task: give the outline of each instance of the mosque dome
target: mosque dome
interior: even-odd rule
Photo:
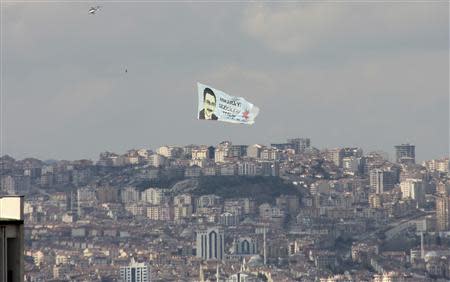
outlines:
[[[192,237],[193,235],[193,231],[192,229],[187,227],[188,228],[186,228],[180,233],[180,237],[187,238]]]
[[[249,260],[247,264],[250,266],[255,267],[264,265],[263,264],[263,260],[261,256],[259,255],[255,255],[253,256],[252,256]]]
[[[430,251],[426,253],[425,256],[425,261],[427,261],[431,259],[439,257],[438,256],[438,255],[436,251]]]

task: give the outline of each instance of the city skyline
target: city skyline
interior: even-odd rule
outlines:
[[[214,148],[221,145],[219,144],[225,142],[230,142],[234,145],[248,147],[254,145],[261,145],[265,147],[278,149],[280,152],[284,150],[277,148],[271,145],[284,144],[288,144],[290,139],[289,138],[284,140],[276,140],[281,142],[276,143],[272,142],[269,144],[263,144],[260,142],[255,142],[248,144],[236,144],[231,140],[223,140],[214,144],[193,144],[195,143],[187,144],[162,144],[161,146],[153,147],[148,147],[128,148],[122,151],[104,150],[99,152],[95,155],[91,157],[85,158],[64,159],[48,158],[44,157],[28,156],[21,158],[11,155],[6,154],[0,157],[9,156],[15,159],[21,159],[34,158],[39,159],[45,161],[58,161],[65,160],[72,161],[85,159],[90,160],[98,160],[100,155],[104,153],[108,153],[123,154],[135,150],[148,150],[158,154],[158,149],[165,147],[174,147],[183,148],[189,146],[194,146],[198,147],[205,146],[211,146]],[[396,161],[396,153],[395,148],[400,145],[393,146],[394,149],[393,152],[388,152],[381,150],[370,150],[366,151],[363,147],[358,147],[346,146],[336,147],[318,148],[313,145],[307,147],[318,149],[320,151],[324,152],[328,150],[347,148],[357,148],[363,150],[364,153],[378,153],[383,155],[387,160],[392,161]],[[401,146],[411,146],[415,147],[415,145],[410,143],[402,143]],[[443,155],[433,159],[441,159],[448,158],[448,156]],[[431,160],[432,159],[415,159],[419,162]],[[309,137],[304,139],[306,139],[310,141]]]
[[[234,282],[243,280],[257,282],[319,281],[324,282],[349,281],[376,281],[401,279],[410,282],[444,280],[450,278],[449,158],[416,163],[415,146],[410,144],[397,144],[395,162],[386,160],[382,154],[365,153],[359,148],[349,147],[320,151],[311,148],[312,141],[307,138],[291,138],[270,147],[257,144],[246,146],[223,142],[214,147],[189,145],[183,147],[169,146],[160,147],[154,152],[143,149],[127,151],[124,155],[104,151],[96,162],[87,160],[44,162],[35,159],[17,160],[2,157],[2,174],[0,178],[0,198],[4,213],[0,213],[1,225],[11,229],[10,217],[20,218],[18,232],[7,240],[8,246],[20,243],[25,250],[7,247],[7,261],[21,253],[19,266],[5,265],[13,274],[24,269],[24,279],[12,279],[18,282],[57,281],[207,281]],[[9,207],[3,201],[14,201],[16,208],[13,216]]]
[[[318,148],[350,146],[363,147],[366,151],[381,150],[388,152],[392,159],[394,145],[410,142],[416,145],[418,161],[448,156],[448,8],[448,3],[368,5],[286,3],[280,4],[208,3],[145,3],[129,5],[106,3],[96,15],[88,14],[89,6],[84,3],[8,3],[2,5],[3,98],[2,111],[3,139],[2,153],[18,158],[31,157],[58,159],[92,158],[105,150],[122,152],[130,148],[157,147],[166,144],[216,143],[230,139],[239,144],[268,143],[295,136],[308,136]],[[196,120],[196,86],[198,80],[234,95],[245,97],[260,107],[260,114],[254,126],[214,124]]]

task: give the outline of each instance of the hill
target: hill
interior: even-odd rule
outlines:
[[[217,195],[225,199],[247,197],[255,199],[259,205],[260,204],[265,202],[274,203],[275,198],[283,194],[288,195],[297,195],[300,199],[301,195],[294,185],[284,182],[280,177],[255,177],[233,176],[216,176],[210,177],[206,176],[198,179],[197,187],[190,192],[197,196],[212,194]]]

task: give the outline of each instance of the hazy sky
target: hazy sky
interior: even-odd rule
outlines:
[[[315,4],[301,3],[157,3],[117,3],[98,2],[103,7],[95,16],[87,13],[91,3],[4,3],[2,12],[3,82],[3,152],[18,158],[31,157],[65,159],[97,158],[99,152],[109,150],[121,153],[130,148],[155,148],[164,144],[216,144],[223,140],[231,140],[237,144],[281,142],[290,137],[310,137],[313,145],[319,148],[345,146],[360,146],[367,151],[380,149],[392,154],[394,145],[406,142],[416,143],[416,153],[419,160],[448,156],[449,139],[449,46],[448,3],[328,3]],[[202,82],[233,95],[242,96],[262,109],[254,125],[249,126],[197,120],[196,82]]]

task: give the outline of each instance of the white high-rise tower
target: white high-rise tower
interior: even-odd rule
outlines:
[[[148,264],[144,263],[136,263],[133,257],[129,266],[121,267],[120,270],[120,281],[123,282],[150,282],[150,270]]]

